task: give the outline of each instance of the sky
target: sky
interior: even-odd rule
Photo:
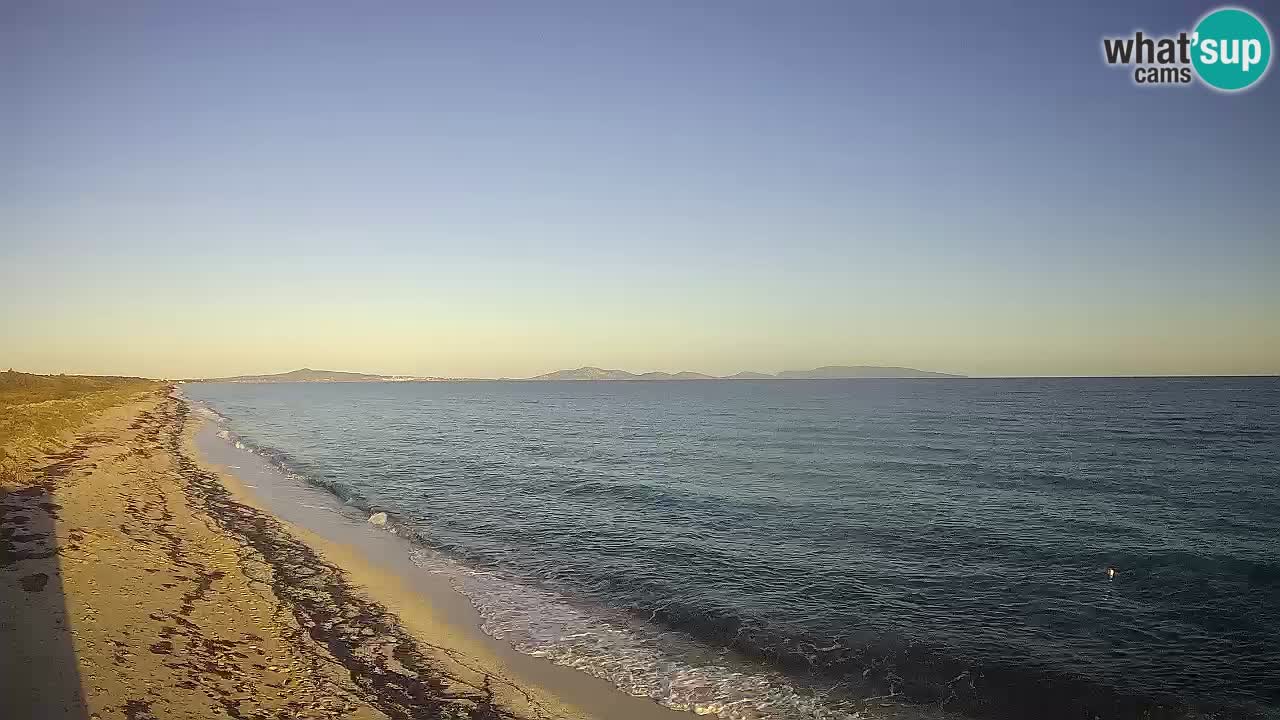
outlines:
[[[0,365],[27,371],[186,377],[286,371],[297,367],[460,377],[524,376],[581,365],[720,374],[846,364],[898,365],[976,375],[1278,374],[1280,368],[1280,76],[1273,72],[1249,92],[1227,95],[1200,86],[1136,87],[1129,71],[1102,63],[1101,37],[1185,31],[1216,4],[1190,2],[488,2],[0,3]],[[1280,3],[1244,2],[1277,32]]]

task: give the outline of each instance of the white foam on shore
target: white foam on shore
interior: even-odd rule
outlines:
[[[193,407],[196,413],[220,425],[224,425],[229,421],[225,417],[221,415],[207,406],[190,400],[184,397],[183,399],[188,401]]]
[[[582,608],[558,593],[510,580],[492,572],[467,567],[438,552],[420,547],[411,552],[415,563],[427,571],[446,576],[455,588],[468,598],[483,618],[482,631],[507,642],[519,651],[604,679],[631,695],[650,698],[670,708],[733,720],[848,720],[875,717],[864,708],[842,707],[824,694],[800,690],[783,674],[730,657],[728,652],[698,646],[682,634],[637,622],[620,613],[610,618],[607,611]]]

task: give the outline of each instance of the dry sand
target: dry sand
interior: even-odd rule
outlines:
[[[240,483],[198,461],[186,405],[163,392],[108,411],[81,428],[65,450],[33,460],[26,473],[0,487],[0,716],[7,718],[353,717],[430,718],[670,718],[678,715],[646,700],[629,697],[598,680],[509,651],[468,625],[455,600],[424,589],[353,548],[285,522],[263,509]]]

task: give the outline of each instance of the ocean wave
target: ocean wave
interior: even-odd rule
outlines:
[[[236,449],[256,455],[289,479],[327,491],[354,509],[367,511],[373,509],[373,505],[362,494],[339,482],[327,480],[307,470],[288,453],[252,440],[231,430],[222,430],[217,433],[218,437],[231,444]]]
[[[701,645],[682,634],[639,622],[622,611],[586,607],[559,593],[508,578],[492,571],[468,567],[431,548],[419,547],[412,551],[414,562],[427,571],[446,577],[459,592],[468,597],[481,616],[483,632],[510,644],[519,651],[604,679],[631,695],[650,698],[670,708],[733,720],[786,719],[849,720],[853,718],[921,716],[917,709],[892,705],[886,697],[879,700],[881,712],[874,712],[865,701],[839,697],[829,688],[805,688],[784,674],[734,656],[730,651]]]
[[[194,413],[223,426],[229,422],[227,418],[218,413],[208,406],[180,395],[189,402],[192,406]]]

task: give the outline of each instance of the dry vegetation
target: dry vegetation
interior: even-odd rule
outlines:
[[[0,481],[14,479],[20,472],[27,460],[41,451],[59,446],[67,434],[99,412],[162,386],[159,382],[137,378],[74,376],[45,376],[10,371],[0,373]]]

